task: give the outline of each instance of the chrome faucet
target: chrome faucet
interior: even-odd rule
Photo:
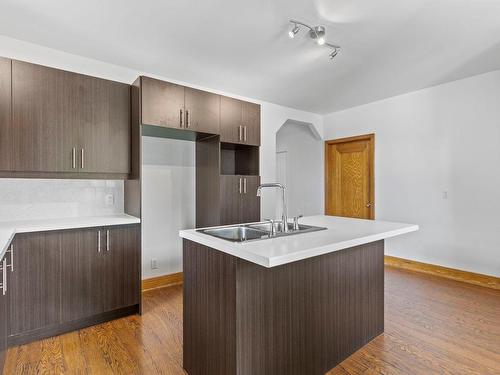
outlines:
[[[284,232],[288,232],[289,231],[288,224],[287,209],[286,204],[286,188],[283,184],[277,183],[266,183],[258,186],[257,191],[257,196],[261,196],[261,190],[262,188],[271,187],[275,187],[281,189],[282,193],[282,221],[283,225],[282,227]]]

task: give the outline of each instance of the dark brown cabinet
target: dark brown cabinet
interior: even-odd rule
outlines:
[[[260,176],[222,175],[220,186],[221,221],[220,225],[226,225],[240,223],[260,221],[260,198],[256,196],[256,192],[257,188],[260,183]]]
[[[21,234],[16,235],[13,241],[13,261],[14,269],[11,275],[9,285],[9,336],[31,333],[44,327],[56,325],[60,322],[60,307],[61,287],[60,276],[61,272],[60,253],[60,236],[58,232],[45,232],[41,233]]]
[[[0,171],[8,171],[11,167],[11,160],[12,158],[10,146],[10,136],[12,131],[11,112],[11,60],[3,58],[0,58]]]
[[[130,122],[130,89],[129,85],[14,60],[11,63],[11,123],[5,126],[5,120],[1,120],[1,134],[6,133],[6,141],[0,141],[0,155],[8,155],[10,159],[0,164],[1,170],[6,171],[26,173],[81,173],[128,174],[130,170],[131,127]],[[2,59],[0,68],[0,105],[5,106],[2,93],[3,87],[7,85],[3,72],[9,67]]]
[[[9,315],[8,310],[8,298],[10,278],[10,272],[8,265],[9,259],[9,254],[7,253],[0,260],[0,306],[0,373],[2,373],[5,361],[7,349],[8,325],[8,319]]]
[[[183,86],[146,77],[141,77],[141,124],[188,130],[202,133],[219,134],[220,112],[220,97],[219,95]]]
[[[221,97],[221,128],[220,132],[221,138],[221,142],[236,143],[260,146],[260,105],[242,101],[237,99],[226,97]]]
[[[14,239],[14,267],[9,285],[9,343],[15,345],[58,334],[139,311],[140,295],[140,225],[128,225],[105,228],[95,228],[23,234],[17,235]]]

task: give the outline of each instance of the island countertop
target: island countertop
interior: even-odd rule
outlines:
[[[319,215],[301,218],[299,223],[313,226],[326,227],[326,230],[260,240],[237,243],[221,239],[199,232],[195,229],[183,230],[179,232],[180,237],[206,246],[265,267],[273,267],[329,253],[356,246],[389,238],[416,231],[419,229],[418,225],[372,220],[357,219],[331,216]]]

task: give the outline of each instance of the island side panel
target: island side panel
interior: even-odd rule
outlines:
[[[236,299],[235,284],[236,258],[226,254],[188,240],[183,240],[183,255],[184,295],[183,318],[183,366],[189,375],[236,375],[235,308]]]
[[[384,331],[384,242],[379,241],[268,269],[240,259],[237,260],[236,283],[236,315],[237,375],[243,375],[304,375],[322,375]]]

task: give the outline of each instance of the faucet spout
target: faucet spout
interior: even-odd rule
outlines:
[[[282,194],[282,217],[283,229],[284,233],[289,231],[288,224],[287,210],[286,203],[286,188],[283,184],[279,183],[265,183],[258,186],[256,194],[257,196],[261,196],[261,192],[262,188],[278,188],[281,190]]]

